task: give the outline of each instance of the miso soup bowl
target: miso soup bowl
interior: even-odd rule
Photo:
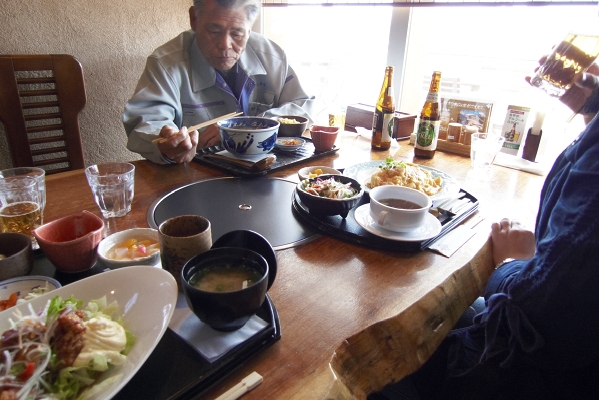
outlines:
[[[195,256],[184,265],[181,272],[181,279],[185,296],[189,307],[200,320],[215,330],[227,332],[237,330],[243,327],[246,323],[259,309],[265,300],[266,294],[269,287],[269,265],[263,256],[249,249],[233,247],[220,247],[211,249]],[[226,265],[244,265],[254,269],[260,273],[261,277],[258,282],[246,288],[230,292],[210,292],[198,289],[189,283],[194,274],[204,269],[211,267],[225,266]]]

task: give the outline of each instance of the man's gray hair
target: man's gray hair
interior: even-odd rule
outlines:
[[[214,0],[219,6],[224,8],[231,9],[235,9],[244,8],[248,17],[249,22],[253,25],[258,16],[261,9],[261,0]],[[193,4],[197,15],[202,11],[207,0],[193,0]]]

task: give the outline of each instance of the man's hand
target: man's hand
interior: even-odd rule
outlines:
[[[159,136],[168,140],[162,142],[158,142],[158,149],[167,157],[178,163],[188,162],[192,161],[196,153],[196,149],[198,144],[198,132],[196,131],[188,132],[186,127],[182,127],[180,131],[170,126],[166,125],[162,127]]]
[[[221,142],[220,133],[219,135],[219,130],[216,123],[205,128],[201,133],[199,137],[199,147],[202,148],[215,145]]]
[[[509,258],[528,260],[534,256],[536,248],[535,238],[534,233],[526,229],[516,221],[507,219],[503,219],[498,223],[496,222],[491,225],[491,235],[493,246],[493,257],[496,265]]]

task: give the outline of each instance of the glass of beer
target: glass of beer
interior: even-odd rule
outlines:
[[[571,86],[575,75],[586,70],[595,60],[599,54],[599,36],[569,33],[553,50],[531,79],[531,85],[539,88],[543,90],[553,97],[561,97]]]
[[[33,177],[37,182],[39,188],[41,199],[41,205],[42,219],[41,223],[43,224],[43,212],[45,207],[46,201],[45,171],[44,169],[35,167],[17,167],[15,168],[6,169],[0,171],[0,178],[5,178],[15,176],[24,176]]]
[[[41,225],[42,217],[42,199],[38,183],[34,177],[24,176],[19,175],[4,178],[0,178],[0,232],[14,232],[26,234],[31,237],[35,249],[37,244],[32,234],[32,230]]]

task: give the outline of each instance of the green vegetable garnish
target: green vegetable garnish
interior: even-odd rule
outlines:
[[[387,157],[384,164],[380,165],[379,168],[384,169],[389,169],[406,168],[406,166],[405,162],[401,161],[395,161],[393,158]]]

